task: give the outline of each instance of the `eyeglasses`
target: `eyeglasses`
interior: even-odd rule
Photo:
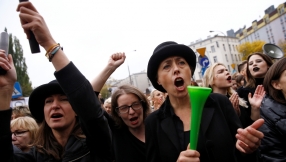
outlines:
[[[128,113],[130,108],[132,108],[134,111],[142,108],[142,102],[144,101],[138,101],[133,103],[132,103],[130,106],[126,105],[119,107],[116,108],[116,111],[121,114]]]
[[[21,131],[13,132],[11,133],[15,135],[13,136],[20,137],[24,135],[24,133],[28,132],[28,130],[27,130],[23,131]]]

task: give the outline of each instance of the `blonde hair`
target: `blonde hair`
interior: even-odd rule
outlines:
[[[153,89],[150,94],[150,98],[151,100],[155,97],[154,96],[155,91],[158,91],[157,89]],[[159,91],[159,92],[160,92],[161,91]]]
[[[226,67],[224,64],[220,63],[216,63],[214,64],[207,69],[204,74],[203,81],[203,87],[207,87],[212,88],[214,77],[214,68],[220,65]],[[239,97],[238,100],[239,98],[239,105],[243,107],[248,108],[246,101]],[[235,93],[237,93],[231,88],[233,87],[228,87],[227,90],[227,94],[230,96]]]
[[[19,117],[15,119],[14,118],[11,122],[11,126],[10,127],[11,129],[14,128],[28,130],[30,132],[31,142],[32,144],[35,139],[36,134],[39,128],[38,124],[36,123],[35,119],[32,118],[27,116],[23,116],[25,117]]]
[[[110,97],[104,101],[104,104],[111,104],[111,97]]]

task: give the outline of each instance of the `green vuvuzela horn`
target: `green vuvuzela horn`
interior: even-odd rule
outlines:
[[[191,113],[191,119],[190,138],[190,149],[192,150],[196,150],[197,146],[198,138],[200,127],[201,119],[203,108],[205,104],[206,100],[210,94],[212,90],[211,88],[203,87],[191,86],[189,86],[187,87],[190,99]]]

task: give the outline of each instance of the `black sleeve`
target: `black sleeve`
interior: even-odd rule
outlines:
[[[243,161],[240,159],[247,159],[247,157],[243,155],[240,151],[236,149],[236,142],[237,140],[235,136],[238,128],[242,128],[242,125],[237,114],[236,113],[231,102],[230,101],[227,97],[219,94],[216,94],[220,96],[216,99],[218,101],[223,112],[229,127],[234,143],[233,145],[235,149],[235,154],[237,158],[239,161]]]
[[[252,109],[248,99],[248,95],[249,93],[253,94],[253,89],[249,88],[242,88],[242,87],[238,89],[237,92],[240,98],[243,98],[246,102],[248,106],[248,108],[241,108],[241,116],[239,118],[242,123],[243,128],[245,128],[250,125],[253,124],[254,121],[251,118],[251,109]]]
[[[156,126],[158,123],[158,121],[156,121],[156,113],[158,112],[152,112],[145,120],[145,139],[146,149],[146,162],[160,162],[160,156],[158,143],[156,131]]]
[[[12,110],[10,109],[8,110],[0,111],[0,157],[1,161],[6,162],[19,162],[17,161],[26,162],[33,162],[35,161],[34,157],[30,154],[21,152],[16,150],[14,151],[12,143],[12,139],[10,127],[10,123]]]
[[[242,125],[237,114],[236,113],[231,102],[230,101],[226,96],[218,94],[210,94],[212,95],[216,95],[216,99],[214,100],[218,101],[219,105],[219,106],[222,110],[226,119],[234,139],[236,140],[235,136],[238,128],[242,128]]]
[[[101,107],[100,102],[98,98],[95,94],[90,83],[75,66],[72,62],[65,67],[59,71],[54,73],[57,79],[63,90],[67,96],[72,107],[76,114],[77,114],[80,121],[81,127],[85,134],[86,138],[87,144],[91,152],[92,157],[94,161],[111,161],[111,132],[106,118],[104,115],[104,111]]]

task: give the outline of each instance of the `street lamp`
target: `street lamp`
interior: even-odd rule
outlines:
[[[225,35],[224,33],[220,31],[215,31],[211,30],[209,31],[210,33],[214,32],[218,32],[222,34],[226,37],[226,33]]]
[[[130,71],[128,63],[128,60],[127,62],[128,71],[129,75],[130,85],[133,85],[132,79],[131,78]],[[132,50],[135,52],[136,52],[136,50]],[[127,60],[127,59],[126,58],[126,60]]]

